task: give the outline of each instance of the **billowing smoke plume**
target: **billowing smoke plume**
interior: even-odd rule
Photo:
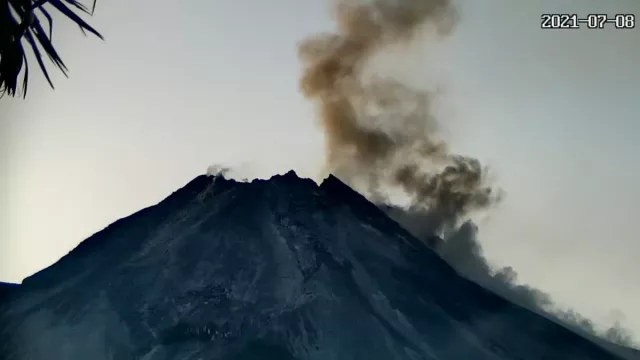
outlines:
[[[336,0],[333,14],[338,27],[335,33],[322,34],[305,39],[299,46],[299,54],[305,66],[300,85],[304,95],[318,103],[321,123],[325,131],[327,144],[327,162],[329,170],[352,184],[364,184],[374,193],[382,186],[398,186],[412,198],[413,207],[430,209],[436,229],[442,230],[455,226],[463,215],[470,211],[487,207],[497,198],[486,182],[486,171],[476,159],[452,154],[445,143],[436,138],[437,122],[431,111],[431,98],[427,92],[415,90],[397,81],[379,78],[365,79],[363,74],[373,55],[385,47],[410,41],[417,31],[432,23],[441,35],[450,32],[455,25],[456,13],[449,0],[376,0],[360,1]]]
[[[433,99],[430,93],[416,90],[396,80],[364,76],[372,58],[379,52],[410,41],[428,26],[435,27],[439,35],[447,35],[455,28],[457,13],[449,0],[335,0],[334,17],[337,27],[336,32],[316,35],[305,39],[299,46],[299,55],[304,65],[301,88],[304,95],[317,103],[321,122],[326,138],[328,170],[355,186],[368,191],[371,199],[380,203],[390,216],[427,243],[462,274],[516,303],[534,310],[548,313],[571,326],[592,334],[596,332],[592,323],[574,312],[556,310],[548,294],[534,288],[517,284],[517,274],[510,266],[494,271],[482,253],[482,248],[476,238],[477,227],[469,221],[463,223],[464,217],[470,212],[487,208],[500,200],[499,194],[488,183],[486,170],[477,159],[452,153],[447,144],[436,136],[440,126],[432,111]],[[399,187],[411,200],[409,208],[387,205],[380,190],[389,187]],[[620,343],[628,343],[630,338],[625,329],[617,324],[601,336]],[[445,233],[444,239],[434,238],[433,233]]]

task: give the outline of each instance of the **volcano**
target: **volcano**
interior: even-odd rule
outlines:
[[[320,186],[291,172],[264,180],[239,182],[220,176],[199,176],[158,204],[116,222],[87,239],[53,265],[24,280],[20,286],[4,286],[0,309],[0,358],[4,360],[41,359],[144,359],[317,360],[346,359],[379,360],[409,359],[440,360],[619,359],[601,347],[542,316],[510,302],[463,277],[420,240],[415,238],[376,206],[335,177],[330,175]]]

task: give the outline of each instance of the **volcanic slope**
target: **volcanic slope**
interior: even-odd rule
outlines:
[[[604,360],[617,358],[593,343],[532,312],[511,303],[460,276],[450,266],[371,203],[332,175],[320,185],[291,173],[245,184],[217,176],[199,176],[158,204],[116,222],[92,236],[53,265],[24,280],[0,305],[0,358],[4,360],[41,359],[143,359],[318,360],[347,359],[378,360],[411,359],[469,360],[510,359]]]

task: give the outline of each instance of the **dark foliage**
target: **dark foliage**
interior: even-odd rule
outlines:
[[[89,32],[103,39],[102,35],[80,17],[81,13],[92,15],[95,8],[95,1],[90,9],[76,0],[0,0],[0,98],[4,95],[15,96],[22,82],[22,96],[26,97],[28,85],[29,66],[25,49],[30,48],[42,72],[52,88],[54,87],[46,67],[43,57],[47,57],[66,77],[68,69],[52,43],[53,29],[53,19],[48,9],[54,9],[78,25],[83,33]],[[22,80],[18,81],[21,73],[23,73]]]

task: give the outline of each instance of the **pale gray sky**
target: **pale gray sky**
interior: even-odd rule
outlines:
[[[117,219],[157,202],[215,163],[240,166],[242,175],[264,177],[293,168],[304,176],[317,176],[323,161],[323,138],[315,122],[312,107],[298,94],[296,42],[306,35],[331,28],[327,2],[284,0],[265,2],[253,0],[222,1],[115,0],[99,2],[93,24],[105,35],[107,42],[83,37],[74,26],[56,22],[55,41],[71,71],[71,80],[55,75],[56,91],[50,91],[37,71],[33,71],[28,100],[0,99],[0,281],[17,281],[52,263],[84,239]],[[640,30],[540,30],[540,14],[557,12],[596,13],[640,13],[640,2],[635,0],[601,1],[556,1],[460,0],[461,21],[455,34],[436,48],[418,44],[398,62],[413,81],[445,86],[446,106],[441,114],[445,132],[455,149],[488,162],[508,195],[504,203],[480,223],[480,236],[488,258],[497,266],[512,265],[520,275],[520,280],[550,293],[558,303],[572,307],[601,324],[611,324],[617,309],[625,314],[623,323],[640,335],[640,275],[638,214],[640,171],[637,167],[640,102]]]

